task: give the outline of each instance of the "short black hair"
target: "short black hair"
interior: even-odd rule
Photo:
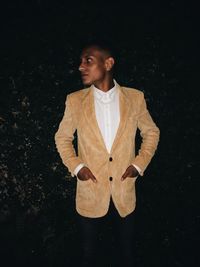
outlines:
[[[82,51],[87,48],[91,47],[95,47],[101,51],[103,51],[107,53],[108,55],[112,57],[116,60],[117,60],[117,55],[116,48],[112,40],[92,38],[90,38],[83,43],[81,51]]]

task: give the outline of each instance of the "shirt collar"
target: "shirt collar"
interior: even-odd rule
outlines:
[[[117,92],[117,84],[115,80],[113,80],[114,82],[114,87],[109,90],[106,92],[103,91],[99,89],[93,85],[92,86],[92,90],[93,88],[95,98],[99,100],[104,103],[108,103],[112,101]]]

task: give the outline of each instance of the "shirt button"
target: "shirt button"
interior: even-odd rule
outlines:
[[[111,157],[110,156],[109,161],[112,161],[114,159]]]
[[[114,179],[111,177],[109,177],[109,180],[112,181]]]

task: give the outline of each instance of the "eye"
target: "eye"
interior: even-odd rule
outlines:
[[[86,59],[87,63],[91,63],[92,62],[92,58],[89,57]]]

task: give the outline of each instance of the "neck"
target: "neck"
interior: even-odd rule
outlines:
[[[96,82],[95,84],[94,82],[94,86],[100,90],[106,92],[113,88],[114,86],[115,85],[112,77],[109,78],[109,79],[100,83]]]

